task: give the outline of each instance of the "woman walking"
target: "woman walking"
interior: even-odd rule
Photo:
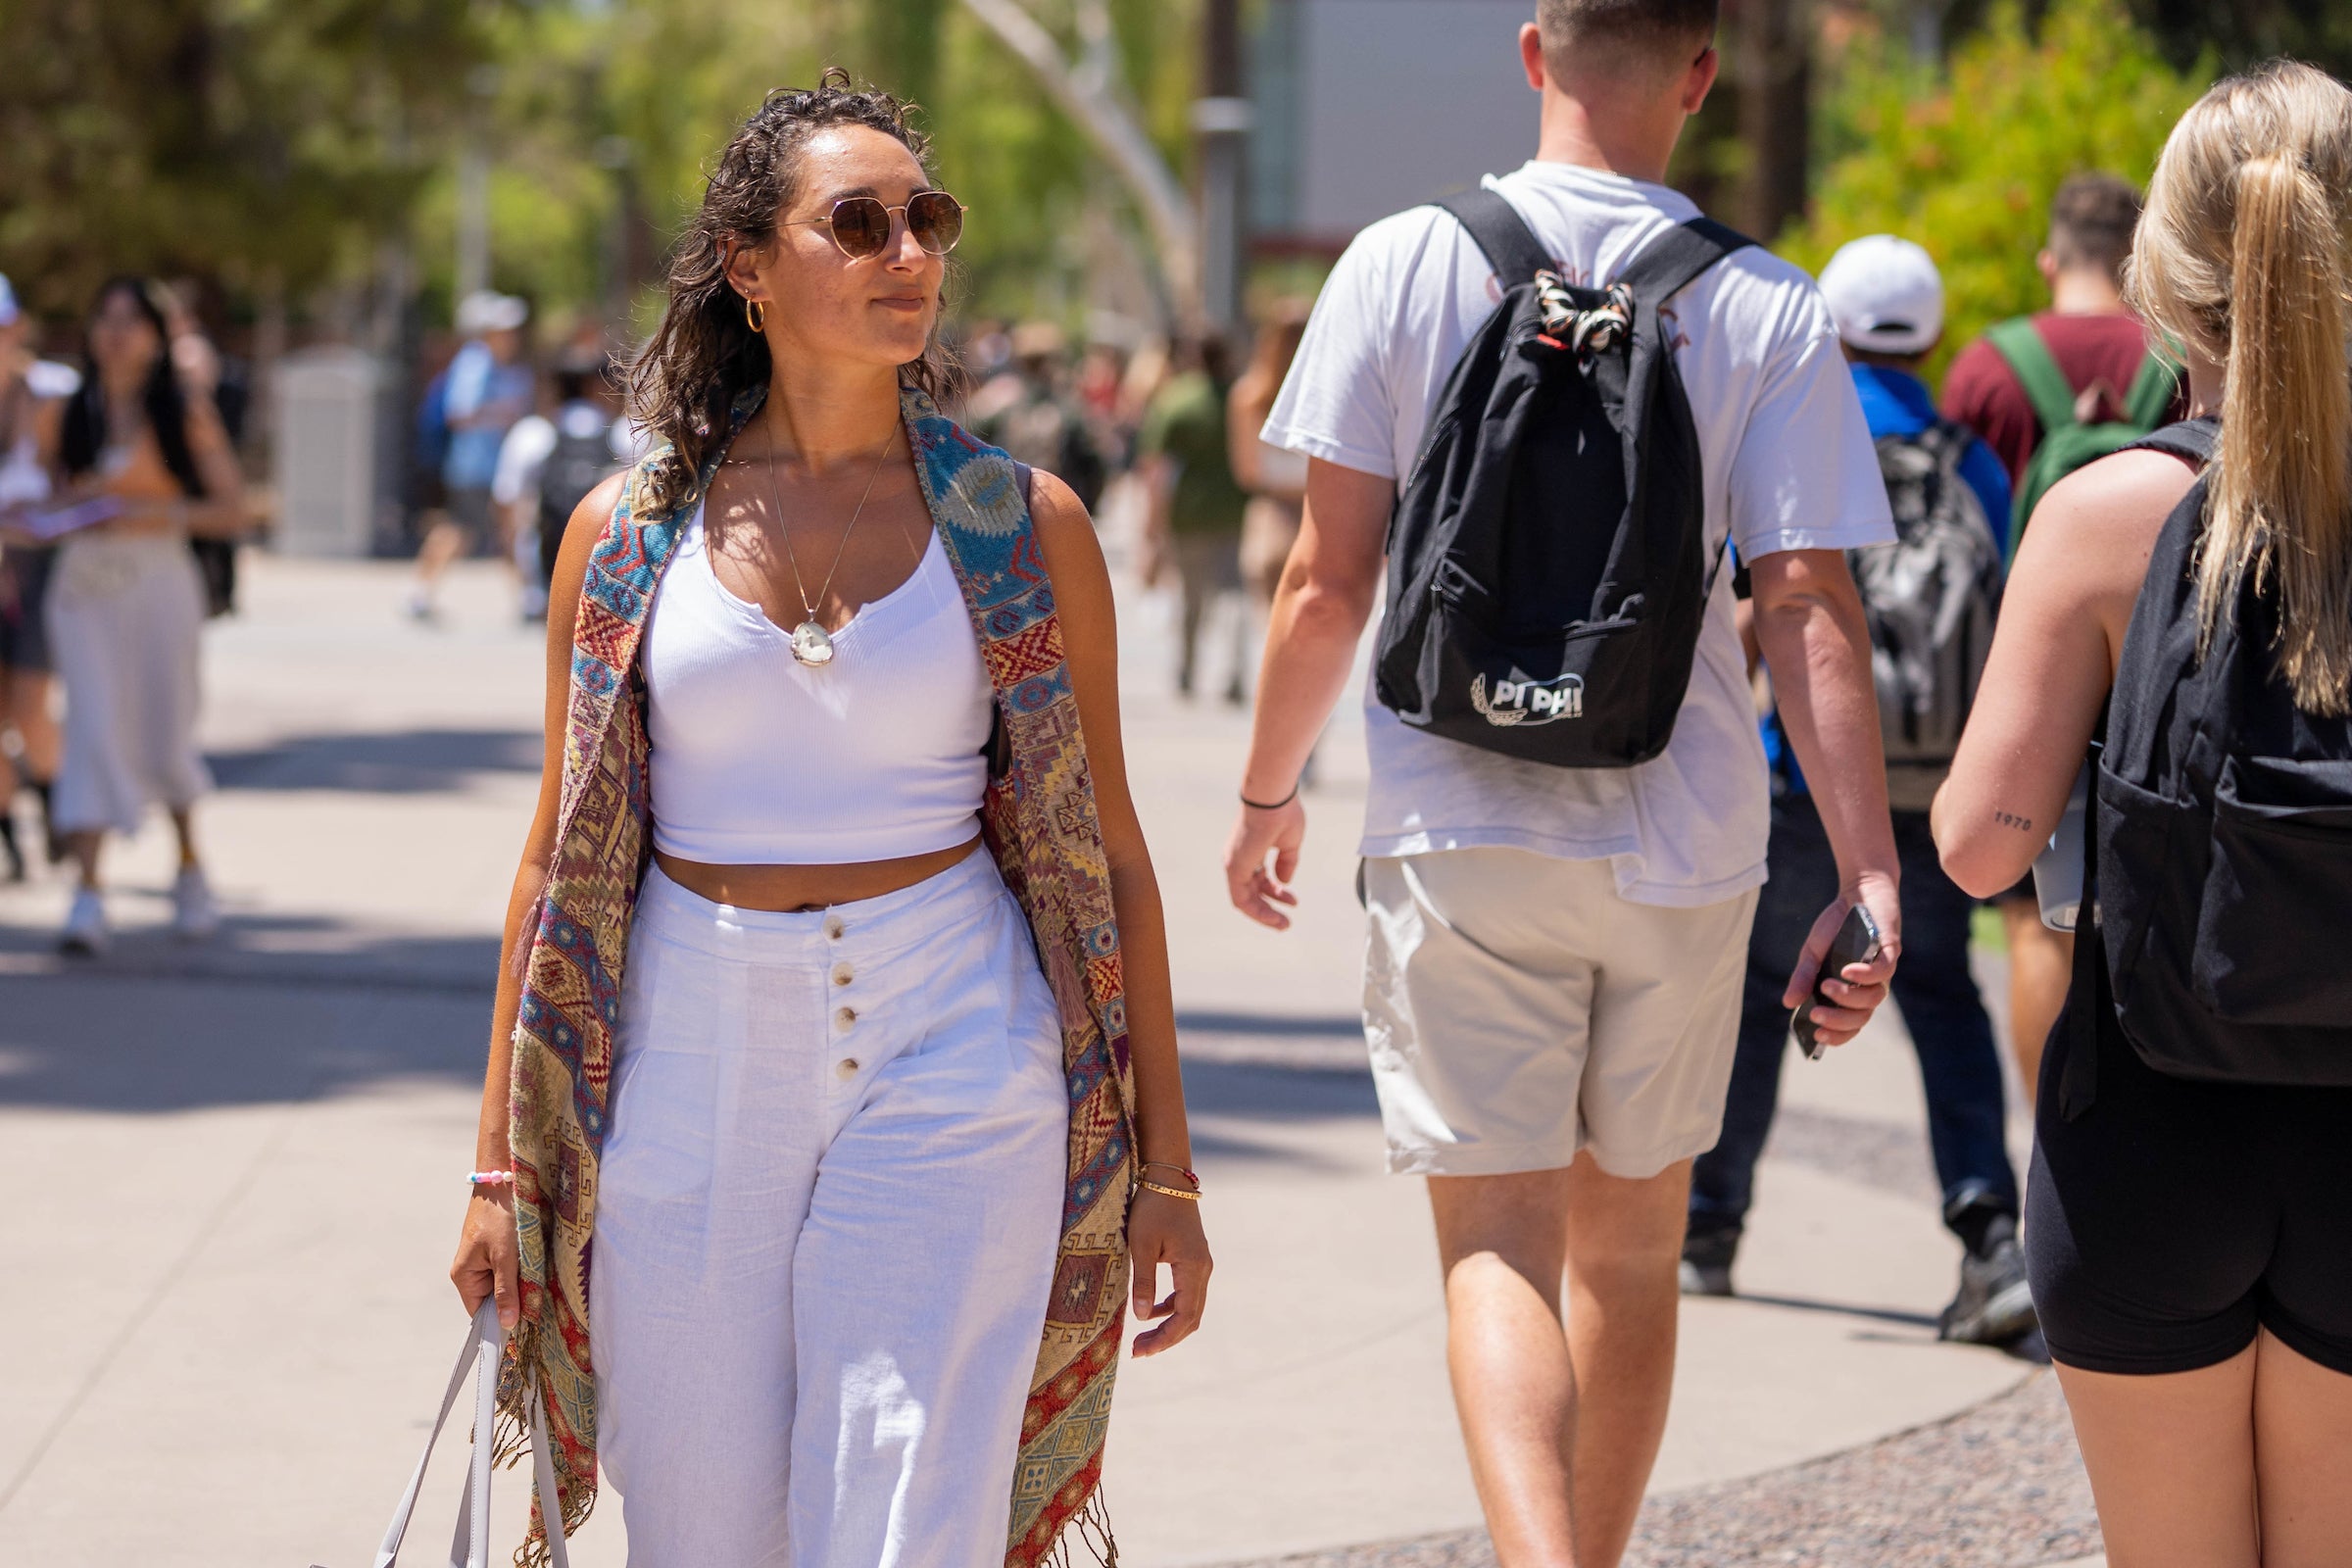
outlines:
[[[1087,514],[1058,479],[1021,470],[939,415],[938,299],[963,209],[932,184],[901,104],[830,72],[815,89],[775,91],[723,152],[672,269],[666,317],[632,371],[632,415],[664,444],[584,501],[567,529],[550,611],[548,757],[539,810],[514,893],[471,1200],[452,1276],[470,1309],[494,1291],[517,1358],[508,1413],[548,1392],[564,1520],[587,1511],[600,1454],[621,1494],[631,1561],[638,1566],[1039,1563],[1075,1519],[1102,1525],[1094,1495],[1130,1276],[1143,1355],[1174,1346],[1200,1323],[1209,1264],[1197,1210],[1156,888],[1122,775],[1109,582]]]
[[[1944,865],[1967,891],[1986,897],[2016,882],[2058,821],[2088,743],[2098,740],[2074,988],[2044,1056],[2026,1224],[2033,1297],[2066,1393],[2115,1568],[2245,1568],[2352,1562],[2352,982],[2342,953],[2352,914],[2352,91],[2309,67],[2279,63],[2217,85],[2171,133],[2134,244],[2129,290],[2147,318],[2185,349],[2194,417],[2053,487],[2021,547],[1980,696],[1933,816]]]
[[[48,638],[67,702],[62,758],[52,797],[53,820],[80,875],[60,945],[69,953],[95,954],[110,941],[99,874],[105,833],[134,833],[150,804],[169,808],[178,841],[173,925],[184,939],[211,936],[220,916],[194,843],[194,808],[211,781],[195,742],[205,590],[188,543],[191,536],[233,537],[246,526],[241,474],[227,435],[209,397],[185,390],[172,367],[167,318],[149,281],[124,276],[102,286],[88,322],[83,386],[65,404],[53,454],[62,496],[113,502],[112,517],[67,536],[57,551],[46,606]]]
[[[1228,446],[1233,474],[1250,498],[1243,516],[1239,568],[1255,619],[1261,627],[1269,615],[1279,580],[1300,527],[1307,467],[1305,455],[1270,445],[1261,433],[1302,338],[1309,312],[1307,302],[1285,298],[1259,327],[1249,364],[1232,388],[1228,400]]]
[[[51,860],[62,858],[47,805],[58,762],[59,734],[50,710],[52,664],[46,637],[45,599],[54,550],[27,537],[0,542],[0,738],[15,735],[16,756],[0,748],[0,877],[19,882],[25,878],[25,850],[16,831],[15,801],[21,787],[28,787],[41,804]],[[27,349],[28,326],[7,277],[0,274],[0,515],[47,500],[53,483],[39,442],[42,402],[63,393],[42,388],[42,379],[58,373],[73,381],[66,368],[39,362]]]

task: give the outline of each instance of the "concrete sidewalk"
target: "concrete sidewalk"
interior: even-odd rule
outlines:
[[[0,892],[0,1184],[15,1197],[0,1219],[0,1562],[354,1565],[372,1549],[465,1327],[444,1276],[470,1155],[497,930],[536,783],[542,653],[485,568],[460,572],[442,628],[400,620],[401,568],[253,557],[244,614],[210,634],[206,737],[222,784],[202,819],[230,929],[200,950],[162,935],[170,854],[159,829],[119,853],[116,953],[76,967],[49,956],[63,879]],[[1446,1387],[1438,1275],[1421,1184],[1388,1177],[1354,1015],[1361,920],[1350,892],[1362,764],[1355,720],[1343,716],[1323,749],[1297,930],[1261,933],[1226,906],[1218,868],[1247,725],[1240,711],[1167,698],[1167,605],[1128,596],[1124,690],[1130,767],[1162,883],[1217,1280],[1210,1323],[1183,1351],[1124,1371],[1106,1479],[1124,1561],[1160,1568],[1450,1539],[1456,1562],[1479,1519]],[[1936,1222],[1913,1058],[1891,1021],[1819,1065],[1793,1059],[1735,1300],[1687,1306],[1676,1405],[1654,1486],[1661,1499],[1698,1497],[1854,1449],[2033,1389],[2027,1362],[1933,1342],[1958,1254]],[[609,1497],[578,1543],[582,1568],[621,1561],[618,1499]],[[445,1529],[464,1439],[443,1450],[420,1531]],[[2090,1548],[2060,1532],[2043,1553],[1966,1559],[1967,1568],[2023,1568]],[[513,1477],[500,1499],[509,1532],[526,1487]]]

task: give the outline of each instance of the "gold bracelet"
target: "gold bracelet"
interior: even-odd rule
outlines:
[[[1196,1190],[1186,1190],[1158,1183],[1147,1178],[1139,1179],[1139,1185],[1141,1189],[1188,1201],[1197,1202],[1200,1200],[1200,1193]]]

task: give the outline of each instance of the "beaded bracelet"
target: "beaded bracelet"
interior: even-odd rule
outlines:
[[[505,1171],[477,1171],[469,1173],[467,1178],[470,1185],[477,1188],[487,1186],[513,1185],[515,1178],[511,1170]]]
[[[1165,1161],[1141,1161],[1139,1169],[1158,1168],[1177,1172],[1197,1189],[1200,1186],[1200,1180],[1197,1173],[1188,1167]]]
[[[1193,1202],[1200,1202],[1201,1196],[1199,1191],[1182,1189],[1146,1179],[1139,1179],[1139,1186],[1143,1190]]]

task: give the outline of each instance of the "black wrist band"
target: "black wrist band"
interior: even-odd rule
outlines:
[[[1238,797],[1245,807],[1252,809],[1265,810],[1278,809],[1289,805],[1298,797],[1300,784],[1295,782],[1293,789],[1279,801],[1272,803],[1262,803],[1251,800],[1244,793],[1240,793]]]

